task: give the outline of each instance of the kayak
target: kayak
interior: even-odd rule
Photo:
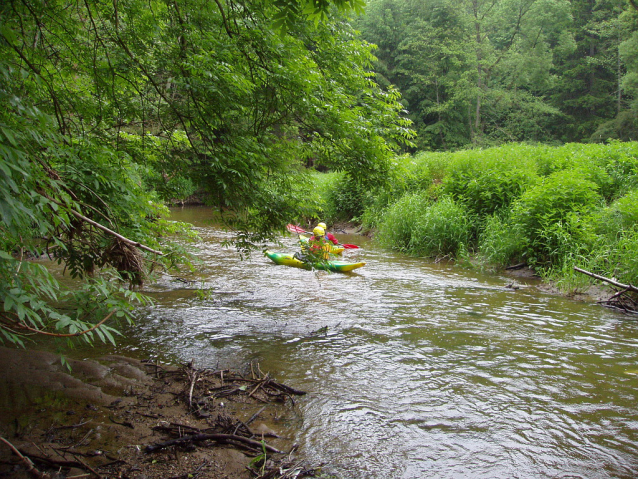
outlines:
[[[342,254],[345,248],[341,245],[335,245],[331,243],[331,248],[330,252],[334,254]],[[299,238],[302,243],[307,243],[309,239],[308,237],[303,235],[299,235]]]
[[[367,263],[363,262],[352,263],[341,261],[332,261],[325,263],[320,263],[312,264],[303,262],[295,258],[290,254],[278,253],[269,251],[265,251],[264,254],[278,265],[284,265],[309,270],[313,269],[327,270],[337,272],[348,272],[358,268],[362,267]]]

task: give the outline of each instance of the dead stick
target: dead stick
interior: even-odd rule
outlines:
[[[618,282],[612,279],[607,278],[587,271],[574,266],[574,270],[582,273],[594,278],[611,284],[620,288],[626,289],[631,291],[638,292],[638,288],[631,285],[626,285]]]
[[[57,430],[68,429],[77,428],[87,424],[91,422],[91,420],[86,420],[88,421],[83,422],[73,425],[62,426],[54,427],[50,428],[53,430]]]
[[[292,394],[299,395],[303,395],[307,394],[307,392],[299,390],[283,384],[275,382],[276,381],[270,381],[269,384],[275,388],[287,393]]]
[[[248,396],[251,397],[258,389],[264,385],[264,383],[268,382],[267,379],[266,381],[262,381],[258,382],[258,383],[255,387],[249,394]]]
[[[189,408],[193,409],[192,408],[192,398],[194,386],[197,380],[198,372],[199,371],[194,371],[193,374],[191,381],[189,395]]]
[[[248,425],[256,419],[266,408],[265,406],[261,408],[261,409],[251,416],[251,418],[244,424]]]
[[[616,298],[617,297],[621,296],[629,290],[625,289],[617,292],[612,296],[607,300],[610,301]]]
[[[34,465],[32,461],[27,457],[22,454],[8,441],[4,438],[0,436],[0,440],[4,443],[11,449],[14,454],[16,454],[27,468],[27,472],[39,479],[50,479],[50,475],[45,473],[41,473]]]
[[[146,446],[144,450],[147,453],[151,453],[164,448],[185,443],[196,442],[208,440],[223,441],[235,441],[243,443],[259,449],[265,447],[267,451],[274,453],[279,453],[283,454],[283,452],[269,445],[262,445],[262,443],[245,437],[228,434],[214,433],[210,434],[198,434],[185,436],[175,439],[152,445]]]
[[[72,454],[75,459],[87,470],[93,474],[99,479],[102,479],[102,476],[92,468],[74,454]]]

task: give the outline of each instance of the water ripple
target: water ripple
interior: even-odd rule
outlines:
[[[325,472],[344,479],[489,478],[626,478],[638,476],[638,406],[636,401],[638,325],[602,308],[540,293],[531,281],[516,292],[505,287],[509,280],[381,251],[368,242],[361,250],[348,250],[345,257],[367,261],[367,266],[350,275],[329,274],[276,266],[258,255],[243,263],[220,244],[229,234],[202,225],[202,265],[191,287],[166,282],[155,287],[157,303],[138,323],[134,333],[147,349],[169,351],[185,361],[195,357],[200,365],[216,366],[255,360],[281,380],[310,393],[300,401],[301,423],[292,420],[284,435],[295,435],[302,454],[310,460],[327,464]],[[295,238],[283,238],[281,249],[293,250]],[[358,237],[343,237],[344,241],[355,243],[364,241]]]

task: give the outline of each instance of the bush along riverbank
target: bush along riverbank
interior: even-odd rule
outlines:
[[[425,152],[399,158],[391,165],[386,183],[373,191],[361,188],[356,181],[339,173],[315,174],[315,181],[323,202],[324,214],[329,222],[353,220],[375,233],[375,239],[387,248],[425,257],[438,258],[446,257],[478,268],[500,270],[515,264],[523,264],[534,270],[542,279],[568,294],[580,293],[599,280],[580,272],[574,267],[626,284],[638,284],[638,142],[614,142],[609,144],[572,144],[556,147],[542,145],[512,144],[499,147],[445,153]]]

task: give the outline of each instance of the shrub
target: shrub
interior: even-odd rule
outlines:
[[[483,230],[479,238],[479,258],[482,263],[497,266],[504,266],[521,260],[524,252],[524,244],[519,229],[511,224],[508,217],[503,218],[499,215],[492,215],[486,219]]]
[[[470,217],[465,207],[455,202],[452,198],[446,197],[436,202],[432,201],[426,192],[408,193],[394,204],[389,207],[381,222],[378,239],[384,246],[422,256],[458,255],[467,246],[471,232],[471,224]]]
[[[620,198],[607,207],[601,210],[596,220],[597,233],[605,236],[608,241],[615,242],[618,237],[623,231],[631,228],[638,223],[638,189],[629,192],[628,194]]]
[[[593,144],[567,144],[558,148],[544,147],[537,147],[534,155],[538,173],[542,176],[548,176],[558,171],[580,169],[585,177],[599,186],[599,194],[604,197],[607,201],[611,201],[623,195],[629,190],[638,187],[638,142],[613,142],[609,145]]]
[[[344,180],[345,174],[341,172],[321,173],[316,172],[311,175],[312,181],[314,188],[312,188],[314,197],[317,202],[322,220],[333,224],[341,215],[338,206],[334,200],[334,191],[339,189]]]
[[[593,230],[593,221],[589,215],[602,204],[602,199],[597,192],[597,184],[585,179],[575,170],[565,170],[554,173],[535,186],[526,191],[512,207],[512,224],[522,232],[528,262],[536,264],[559,259],[566,254],[592,241]]]
[[[443,181],[444,192],[465,204],[471,212],[483,218],[505,209],[531,185],[535,182],[537,177],[534,163],[526,158],[530,147],[526,145],[517,145],[486,150],[475,150],[457,153],[454,157],[449,169],[449,173]]]
[[[360,217],[364,210],[364,206],[367,202],[371,202],[372,198],[363,186],[344,172],[316,173],[311,174],[315,185],[315,194],[319,196],[319,202],[321,210],[319,214],[323,220],[333,223],[340,221],[347,221],[356,220]]]

